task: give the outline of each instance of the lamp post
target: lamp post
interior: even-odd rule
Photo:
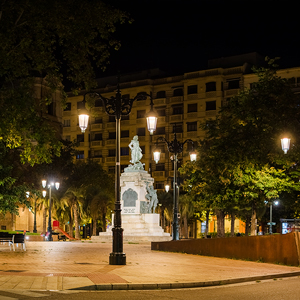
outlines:
[[[87,92],[84,96],[83,103],[86,104],[85,95],[90,94],[101,99],[106,112],[110,116],[115,116],[116,122],[116,154],[115,177],[115,193],[114,226],[112,230],[113,237],[112,242],[112,253],[110,253],[109,262],[110,265],[126,265],[126,255],[123,251],[123,229],[121,226],[121,213],[120,190],[120,175],[121,171],[120,160],[120,125],[121,117],[129,115],[131,111],[134,100],[145,100],[150,96],[151,104],[150,112],[146,115],[147,121],[147,126],[151,136],[156,129],[157,118],[153,110],[153,104],[152,97],[145,93],[138,93],[132,100],[128,97],[122,97],[118,81],[116,95],[115,97],[106,98],[96,92]],[[88,126],[88,115],[85,110],[84,113],[79,115],[79,126],[83,133]]]
[[[59,182],[50,182],[47,186],[47,182],[46,180],[42,180],[42,184],[43,188],[48,187],[49,191],[49,213],[48,226],[47,230],[48,234],[47,241],[53,241],[52,236],[52,232],[51,215],[51,190],[52,186],[56,186],[55,187],[58,191],[60,184]],[[42,193],[45,198],[46,195],[46,191],[43,191]]]
[[[36,202],[37,198],[36,194],[33,194],[34,204],[34,220],[33,233],[37,233],[36,224]],[[30,196],[30,192],[26,192],[26,197],[29,198]]]
[[[194,142],[190,139],[186,140],[182,143],[177,140],[176,131],[176,123],[173,128],[174,136],[173,141],[167,141],[164,137],[159,137],[156,142],[157,145],[160,142],[164,142],[167,146],[169,152],[173,153],[174,172],[173,185],[173,213],[172,240],[179,240],[179,235],[178,212],[178,204],[179,192],[178,179],[177,170],[178,154],[182,153],[184,144],[188,142],[194,146]],[[153,154],[154,155],[154,159],[156,163],[160,160],[160,150],[155,150]],[[191,161],[196,161],[196,154],[193,150],[190,154]]]
[[[272,226],[277,224],[273,222],[272,221],[272,208],[273,204],[271,201],[270,206],[270,221],[268,225],[269,225],[269,234],[272,234]],[[278,205],[279,203],[279,201],[274,201],[274,205]]]

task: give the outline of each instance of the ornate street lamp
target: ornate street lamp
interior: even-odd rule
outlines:
[[[120,190],[120,175],[121,171],[120,160],[120,125],[121,117],[129,115],[131,111],[134,100],[146,100],[149,96],[151,101],[151,109],[148,118],[149,118],[148,127],[151,135],[156,128],[156,120],[153,120],[153,115],[151,111],[153,111],[153,104],[151,96],[145,93],[139,93],[132,99],[122,96],[120,90],[119,83],[118,83],[115,97],[106,98],[95,92],[87,92],[84,96],[83,103],[86,104],[85,96],[88,94],[92,95],[101,99],[106,112],[110,116],[115,116],[116,122],[116,148],[115,185],[115,193],[114,226],[112,229],[113,236],[112,245],[112,253],[110,253],[109,262],[110,265],[126,265],[126,255],[123,251],[123,229],[121,226],[121,213]],[[86,117],[82,117],[79,114],[79,125],[82,130],[86,128]]]
[[[179,191],[177,171],[177,162],[178,162],[177,158],[178,154],[182,153],[184,144],[191,143],[194,149],[194,142],[190,139],[186,140],[182,143],[177,140],[176,131],[176,123],[173,128],[174,136],[173,141],[168,141],[162,137],[158,137],[156,144],[160,142],[164,142],[167,146],[169,152],[173,153],[174,172],[173,187],[173,220],[173,229],[172,240],[179,240],[179,234],[178,213],[178,205]],[[160,160],[160,149],[156,148],[154,152],[154,159],[156,163]],[[190,157],[191,161],[196,160],[196,154],[193,149],[191,153],[190,152]]]
[[[51,215],[51,190],[52,186],[56,186],[55,187],[58,191],[60,184],[59,182],[52,182],[47,186],[47,182],[46,180],[42,180],[42,184],[43,188],[48,187],[49,191],[49,213],[48,226],[47,230],[48,234],[47,241],[53,241],[52,236],[52,232]],[[45,191],[42,192],[44,198],[46,195],[46,191]]]
[[[168,192],[169,192],[170,186],[168,183],[166,186],[165,184],[165,191]]]
[[[283,138],[282,140],[281,138],[281,143],[282,149],[284,152],[284,154],[287,154],[288,149],[289,151],[290,143],[290,139],[288,138]]]

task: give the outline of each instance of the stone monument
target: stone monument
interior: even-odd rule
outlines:
[[[144,170],[144,165],[140,161],[143,155],[142,150],[139,145],[138,136],[136,135],[130,143],[129,147],[131,151],[131,157],[130,164],[126,167],[121,175],[120,181],[121,189],[121,214],[122,218],[123,238],[124,241],[166,241],[171,240],[170,234],[164,232],[162,228],[159,224],[160,220],[160,215],[155,213],[155,210],[158,204],[157,192],[153,186],[154,180],[147,171]],[[104,232],[99,233],[100,239],[111,238],[112,234],[111,230],[114,224]]]

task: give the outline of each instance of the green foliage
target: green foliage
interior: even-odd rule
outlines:
[[[274,61],[270,61],[271,68],[266,69],[262,68],[255,71],[258,79],[251,89],[245,89],[236,96],[230,99],[228,105],[222,108],[216,119],[201,125],[202,129],[206,132],[205,138],[201,141],[198,151],[200,157],[196,163],[188,163],[179,170],[185,178],[184,188],[193,198],[200,209],[205,210],[209,209],[222,211],[226,213],[234,213],[238,216],[243,218],[265,205],[263,201],[272,201],[285,193],[289,194],[299,190],[299,181],[300,175],[298,166],[300,141],[296,137],[300,130],[300,115],[299,98],[293,92],[285,79],[278,77],[273,67]],[[286,130],[294,139],[293,148],[288,155],[284,155],[280,148],[280,139]]]
[[[26,203],[23,193],[23,182],[19,176],[21,171],[37,164],[50,164],[55,156],[59,156],[66,146],[58,138],[54,127],[59,125],[56,117],[48,115],[48,109],[55,97],[57,104],[65,105],[66,96],[62,82],[70,87],[77,93],[82,89],[88,90],[96,86],[95,73],[95,67],[105,69],[111,51],[116,50],[120,47],[120,43],[115,37],[115,32],[120,24],[129,21],[128,16],[123,12],[108,5],[101,1],[57,0],[50,1],[38,0],[1,0],[0,23],[0,117],[0,212],[15,211],[18,203]],[[66,172],[70,164],[62,172]]]

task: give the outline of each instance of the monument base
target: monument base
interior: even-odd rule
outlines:
[[[171,237],[169,233],[165,233],[162,228],[159,224],[159,214],[122,214],[122,219],[123,237],[123,241],[130,242],[155,241],[170,241]],[[113,225],[104,232],[100,232],[99,236],[92,236],[92,241],[111,242],[112,240],[112,231]]]

